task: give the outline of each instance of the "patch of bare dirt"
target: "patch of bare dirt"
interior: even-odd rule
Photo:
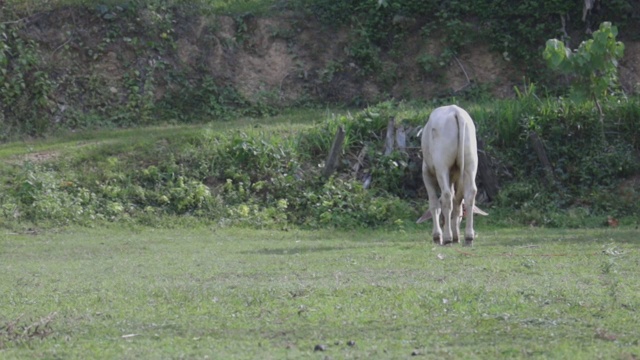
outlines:
[[[270,36],[280,28],[286,29],[286,24],[281,24],[277,20],[266,18],[268,19],[254,19],[254,30],[252,36],[247,45],[250,50],[239,53],[237,60],[238,69],[236,79],[237,88],[242,94],[251,99],[265,92],[281,93],[284,79],[289,76],[295,76],[294,55],[288,51],[286,40]]]
[[[51,161],[57,159],[61,155],[59,151],[41,151],[39,152],[30,153],[22,155],[15,156],[7,160],[7,163],[17,165],[21,165],[27,162],[29,162],[37,164]]]
[[[493,95],[499,98],[504,98],[513,96],[513,86],[518,80],[516,75],[517,71],[511,63],[505,60],[501,54],[490,51],[488,44],[479,44],[479,45],[466,48],[464,52],[450,64],[447,73],[447,82],[454,92],[462,90],[472,82],[480,84],[489,84],[492,91]]]
[[[491,90],[493,95],[499,98],[503,98],[513,96],[513,85],[518,81],[517,70],[513,64],[505,60],[500,54],[490,51],[488,44],[476,44],[472,47],[464,48],[461,53],[446,65],[442,74],[428,74],[420,67],[419,58],[425,56],[439,57],[444,49],[444,45],[437,38],[425,40],[418,34],[413,34],[406,40],[407,46],[402,49],[406,54],[398,65],[398,71],[402,78],[393,86],[393,95],[399,98],[408,93],[415,97],[428,99],[432,96],[448,92],[456,93],[465,89],[474,84],[487,84]]]
[[[621,84],[624,90],[629,93],[634,92],[640,92],[640,42],[629,42],[625,42],[625,47],[624,56],[620,63],[620,78]]]

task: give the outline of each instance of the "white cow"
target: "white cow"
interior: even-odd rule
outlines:
[[[477,191],[475,180],[478,164],[476,134],[475,126],[469,114],[463,109],[455,105],[450,105],[437,108],[431,114],[422,132],[423,178],[428,193],[429,203],[429,210],[417,221],[420,223],[431,217],[433,218],[433,241],[442,245],[459,241],[459,228],[463,213],[466,217],[465,245],[471,245],[475,237],[473,226],[473,213],[488,215],[475,206],[475,198]],[[444,220],[444,235],[439,220],[442,213]],[[463,200],[467,207],[474,211],[463,211]],[[439,201],[437,195],[438,188],[441,194]]]

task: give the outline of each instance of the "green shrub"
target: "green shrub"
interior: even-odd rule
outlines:
[[[629,97],[625,97],[614,99],[604,104],[604,109],[607,117],[606,128],[607,136],[618,138],[625,142],[630,144],[636,151],[640,151],[640,96]]]
[[[40,61],[38,44],[32,40],[24,39],[20,33],[22,28],[21,24],[0,23],[0,124],[4,130],[0,134],[0,142],[13,135],[20,134],[39,135],[49,130],[50,125],[47,116],[54,108],[52,97],[56,84],[50,79],[45,66]]]
[[[374,227],[389,226],[401,224],[402,220],[415,213],[408,204],[396,198],[364,189],[359,182],[345,181],[336,178],[332,178],[315,191],[305,191],[304,196],[305,203],[303,208],[307,215],[303,223],[308,226],[315,227],[329,226],[336,227]]]
[[[89,190],[72,182],[60,177],[58,173],[50,169],[25,162],[23,171],[16,175],[14,186],[9,192],[13,199],[9,199],[3,206],[5,214],[21,220],[25,220],[37,223],[47,221],[62,224],[86,221],[96,215],[100,206],[97,197]]]
[[[555,70],[570,74],[574,83],[572,89],[577,94],[593,99],[602,117],[602,109],[599,102],[602,98],[607,96],[608,91],[618,87],[618,74],[617,70],[618,60],[622,58],[624,51],[624,43],[615,40],[619,30],[609,22],[603,22],[597,31],[593,32],[593,38],[581,43],[578,49],[572,51],[566,48],[563,42],[556,39],[548,39],[543,55],[549,67]]]

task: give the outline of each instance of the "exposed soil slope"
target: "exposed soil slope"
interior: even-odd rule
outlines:
[[[501,54],[490,50],[488,44],[476,43],[466,48],[438,74],[424,72],[417,60],[424,55],[438,56],[444,47],[437,37],[426,39],[418,32],[409,32],[400,48],[403,56],[391,56],[389,51],[380,51],[381,67],[374,73],[367,73],[352,61],[347,50],[353,35],[348,29],[328,28],[291,12],[272,18],[212,16],[144,10],[134,15],[122,9],[109,12],[110,16],[86,9],[64,8],[30,16],[21,31],[22,37],[35,41],[50,77],[56,81],[55,100],[58,106],[57,117],[63,119],[67,108],[84,109],[109,106],[129,102],[133,87],[141,93],[148,91],[158,101],[180,90],[181,86],[209,77],[219,86],[230,86],[250,101],[289,105],[309,99],[353,103],[374,102],[388,97],[428,99],[435,96],[459,92],[472,84],[481,84],[497,97],[513,96],[513,85],[521,85],[526,74],[512,62],[505,60]],[[625,56],[620,66],[622,85],[628,92],[640,88],[640,42],[627,41]]]

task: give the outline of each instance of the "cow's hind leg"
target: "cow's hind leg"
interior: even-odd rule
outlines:
[[[453,194],[451,189],[451,185],[449,181],[449,174],[445,172],[445,173],[438,175],[438,181],[441,190],[440,205],[442,209],[442,213],[444,218],[444,224],[443,233],[442,244],[446,245],[452,243],[453,238],[452,233],[452,228],[451,219],[453,204]]]
[[[437,183],[435,179],[429,175],[426,164],[423,162],[423,180],[428,194],[429,204],[429,209],[432,215],[433,223],[433,228],[432,235],[434,243],[441,244],[442,235],[442,231],[439,222],[441,211],[438,198],[436,189]]]
[[[466,221],[465,236],[465,246],[472,246],[475,237],[473,216],[474,216],[475,199],[477,191],[477,188],[474,181],[473,180],[469,181],[465,181],[464,193],[464,197],[465,203],[467,209],[465,223]],[[474,172],[473,177],[467,177],[474,180],[475,176]]]
[[[464,195],[463,191],[457,191],[458,189],[462,189],[462,187],[456,185],[454,189],[454,193],[452,214],[451,218],[452,224],[452,243],[459,243],[460,233],[460,226],[462,215],[462,205],[463,195]]]

